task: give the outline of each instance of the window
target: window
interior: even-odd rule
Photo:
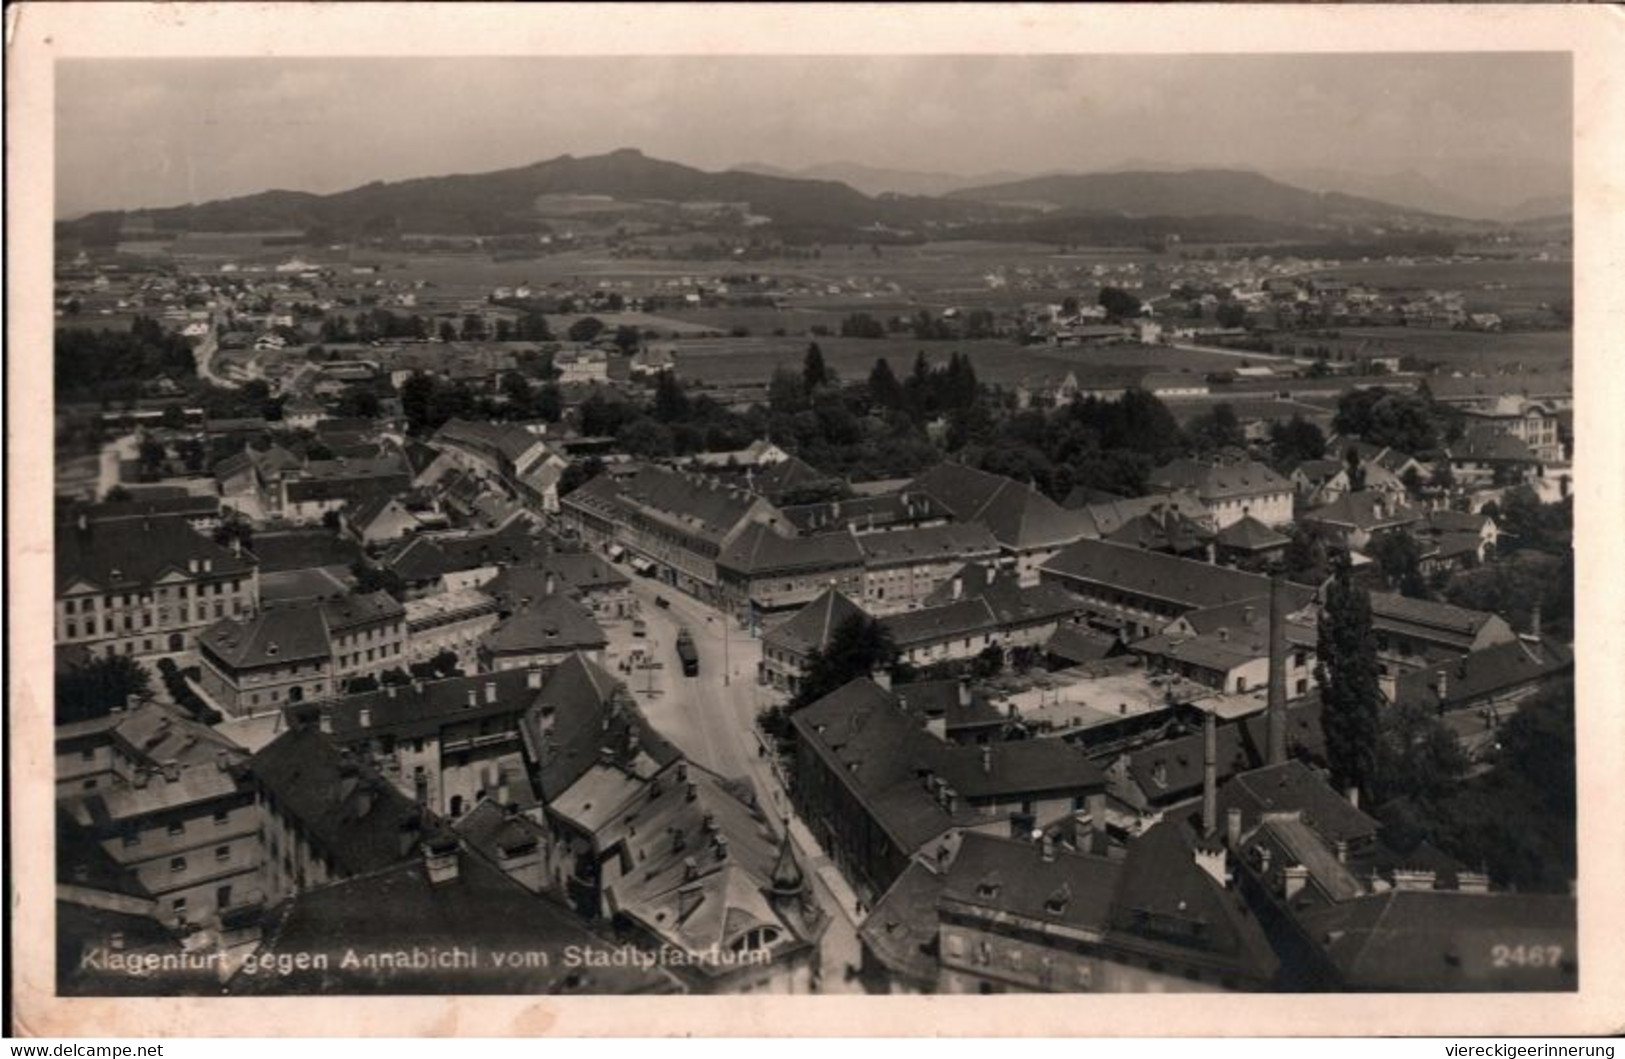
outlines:
[[[215,899],[217,909],[225,909],[231,907],[232,887],[229,885],[224,885],[217,888]]]
[[[172,857],[169,863],[169,869],[172,874],[178,874],[184,872],[187,866],[185,857]]]
[[[140,839],[139,833],[135,831],[127,831],[122,836],[122,845],[127,848],[139,845]]]
[[[214,852],[214,858],[217,863],[229,861],[230,857],[230,845],[222,845],[217,847]]]
[[[77,637],[78,633],[77,623],[74,621],[68,621],[66,625],[66,634],[69,639]]]
[[[169,824],[167,830],[168,835],[173,836],[178,836],[184,834],[185,826],[183,821],[174,821]]]
[[[94,760],[95,752],[93,748],[81,750],[80,757],[82,761],[89,762]]]
[[[214,823],[218,826],[224,826],[229,823],[230,815],[229,810],[222,809],[217,811],[213,814]]]
[[[178,917],[184,916],[187,905],[187,899],[183,896],[172,899],[171,910],[174,915]]]
[[[99,782],[94,778],[83,780],[82,785],[82,789],[87,790],[95,790]]]
[[[65,613],[68,615],[74,615],[76,611],[76,602],[70,599],[65,602]]]

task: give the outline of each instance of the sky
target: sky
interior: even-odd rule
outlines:
[[[1504,204],[1562,191],[1569,182],[1572,112],[1569,57],[1552,52],[1362,55],[574,58],[61,60],[56,66],[56,214],[200,202],[276,188],[330,193],[369,182],[513,167],[565,154],[590,155],[624,147],[710,170],[752,161],[794,169],[831,161],[944,173],[1087,171],[1143,165],[1250,168],[1273,175],[1324,169],[1376,175],[1412,171],[1460,193]]]

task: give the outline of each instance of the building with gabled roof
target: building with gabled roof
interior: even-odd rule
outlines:
[[[388,669],[405,669],[406,614],[404,608],[384,591],[271,606],[244,620],[226,619],[211,626],[198,639],[201,690],[226,714],[240,716],[278,709],[285,705],[325,699],[340,692],[343,682],[354,677],[376,677]]]
[[[949,742],[932,731],[927,714],[909,701],[905,685],[894,691],[863,677],[792,714],[797,765],[792,796],[805,822],[862,898],[872,902],[892,884],[916,855],[936,856],[947,833],[957,828],[975,828],[997,833],[1021,833],[1094,805],[1092,819],[1103,821],[1105,778],[1097,766],[1063,740],[1031,739],[964,745]]]
[[[892,614],[880,619],[896,646],[901,660],[915,666],[973,657],[993,647],[1005,652],[1013,648],[1042,646],[1051,636],[1059,623],[1083,612],[1082,601],[1058,584],[1019,585],[1014,574],[1005,573],[987,578],[978,586],[966,586],[964,596],[939,602],[935,596],[921,609]],[[939,588],[938,592],[979,579],[960,574]]]
[[[792,616],[767,630],[762,638],[761,680],[769,686],[795,694],[812,654],[825,648],[837,627],[852,617],[867,616],[865,609],[832,585]]]
[[[856,540],[862,552],[863,570],[862,602],[873,614],[884,614],[913,609],[923,605],[966,564],[996,564],[1000,554],[999,543],[985,526],[977,523],[951,523],[862,534]]]
[[[1356,550],[1364,549],[1374,538],[1387,533],[1409,531],[1418,527],[1424,519],[1424,512],[1396,501],[1391,493],[1373,489],[1341,494],[1336,500],[1302,515],[1301,522],[1318,528]]]
[[[577,488],[560,502],[564,523],[590,544],[607,550],[617,546],[629,552],[661,580],[699,598],[713,601],[723,597],[717,560],[752,523],[772,524],[781,517],[769,501],[705,476],[694,475],[651,464],[638,464],[621,480],[604,474]]]
[[[1505,619],[1492,613],[1407,597],[1396,593],[1372,592],[1370,596],[1373,632],[1376,640],[1380,674],[1391,691],[1393,678],[1407,671],[1445,660],[1456,660],[1496,644],[1514,642],[1517,636]]]
[[[238,972],[227,988],[232,995],[654,995],[680,994],[684,987],[670,972],[652,963],[605,959],[601,962],[571,960],[571,954],[613,953],[613,947],[570,912],[526,889],[452,832],[437,832],[412,845],[396,863],[300,890],[267,924],[261,958],[274,968],[284,956],[294,964],[287,975]],[[394,959],[406,939],[419,951],[438,955],[419,962]],[[517,954],[498,961],[494,954]]]
[[[127,884],[118,888],[137,895],[148,903],[143,913],[170,927],[208,923],[221,913],[261,901],[259,874],[262,856],[256,837],[258,822],[251,790],[245,784],[240,767],[248,756],[241,747],[170,705],[149,702],[86,722],[57,726],[58,765],[72,760],[80,780],[76,789],[58,788],[59,805],[86,842],[93,844]],[[105,885],[87,876],[83,885]]]
[[[200,632],[215,620],[252,613],[259,605],[259,582],[253,557],[219,544],[192,529],[184,516],[135,522],[94,525],[87,519],[58,529],[55,544],[55,643],[80,646],[97,655],[148,655],[179,652],[192,648]]]
[[[1446,448],[1451,470],[1457,481],[1467,485],[1498,482],[1526,477],[1539,471],[1541,461],[1527,443],[1514,434],[1486,425],[1473,425],[1465,432],[1461,439]]]
[[[1083,540],[1068,547],[1045,564],[1041,572],[1043,579],[1084,598],[1084,608],[1099,624],[1122,629],[1131,640],[1158,632],[1175,619],[1191,611],[1254,600],[1262,608],[1267,605],[1270,581],[1266,576],[1103,541]],[[1292,611],[1307,605],[1313,590],[1289,584],[1284,588]]]
[[[806,537],[792,536],[782,527],[753,520],[732,536],[715,560],[718,589],[723,605],[738,614],[763,615],[789,611],[806,604],[831,584],[856,597],[862,593],[864,559],[857,537],[847,532],[824,533]]]
[[[1290,542],[1290,538],[1276,531],[1249,515],[1231,523],[1216,533],[1213,539],[1220,561],[1243,561],[1274,558],[1282,554]]]
[[[267,870],[264,877],[267,904],[274,905],[287,896],[334,881],[364,875],[411,860],[428,825],[422,809],[362,758],[346,752],[314,725],[298,725],[283,732],[250,758],[247,767],[253,781],[264,838]]]
[[[479,639],[478,654],[484,667],[494,671],[548,667],[578,653],[596,662],[601,660],[609,639],[588,610],[566,594],[556,592],[519,605]]]
[[[1169,493],[1179,491],[1191,493],[1212,513],[1215,529],[1221,529],[1248,514],[1271,526],[1284,526],[1293,520],[1292,485],[1267,466],[1252,460],[1210,461],[1179,458],[1151,472],[1146,482],[1153,491]]]
[[[1005,477],[947,461],[924,472],[913,480],[908,489],[922,491],[951,512],[956,522],[978,522],[988,527],[1009,564],[1025,584],[1037,583],[1039,566],[1067,544],[1095,533],[1093,522],[1086,514],[1060,506],[1032,487]]]

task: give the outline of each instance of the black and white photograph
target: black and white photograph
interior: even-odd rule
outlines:
[[[1577,509],[1619,489],[1619,467],[1587,461],[1574,335],[1590,285],[1576,271],[1576,56],[1565,50],[1451,50],[1419,37],[1410,50],[1089,52],[1087,38],[1017,53],[711,54],[55,54],[41,166],[50,169],[47,331],[31,346],[38,439],[34,504],[49,525],[27,623],[50,639],[23,704],[41,717],[36,782],[54,945],[33,971],[58,998],[548,997],[978,997],[994,994],[1546,994],[1572,998],[1608,941],[1580,931],[1590,881],[1580,768],[1587,712],[1616,709],[1605,687],[1576,696],[1586,609],[1608,581],[1577,576]]]

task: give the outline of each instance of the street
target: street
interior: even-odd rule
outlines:
[[[831,918],[821,946],[824,992],[857,992],[859,984],[847,978],[847,967],[857,967],[861,956],[855,895],[805,826],[795,817],[790,801],[756,735],[755,715],[771,701],[771,692],[756,682],[761,643],[728,621],[721,612],[654,580],[633,576],[632,587],[647,625],[647,637],[634,638],[630,621],[609,626],[609,668],[633,690],[649,720],[691,760],[723,776],[748,781],[777,832],[788,816],[793,844],[818,901]],[[698,677],[683,677],[674,644],[682,626],[690,630],[700,659]],[[640,646],[661,667],[622,673],[618,665]],[[669,607],[656,606],[656,596],[664,597]]]

